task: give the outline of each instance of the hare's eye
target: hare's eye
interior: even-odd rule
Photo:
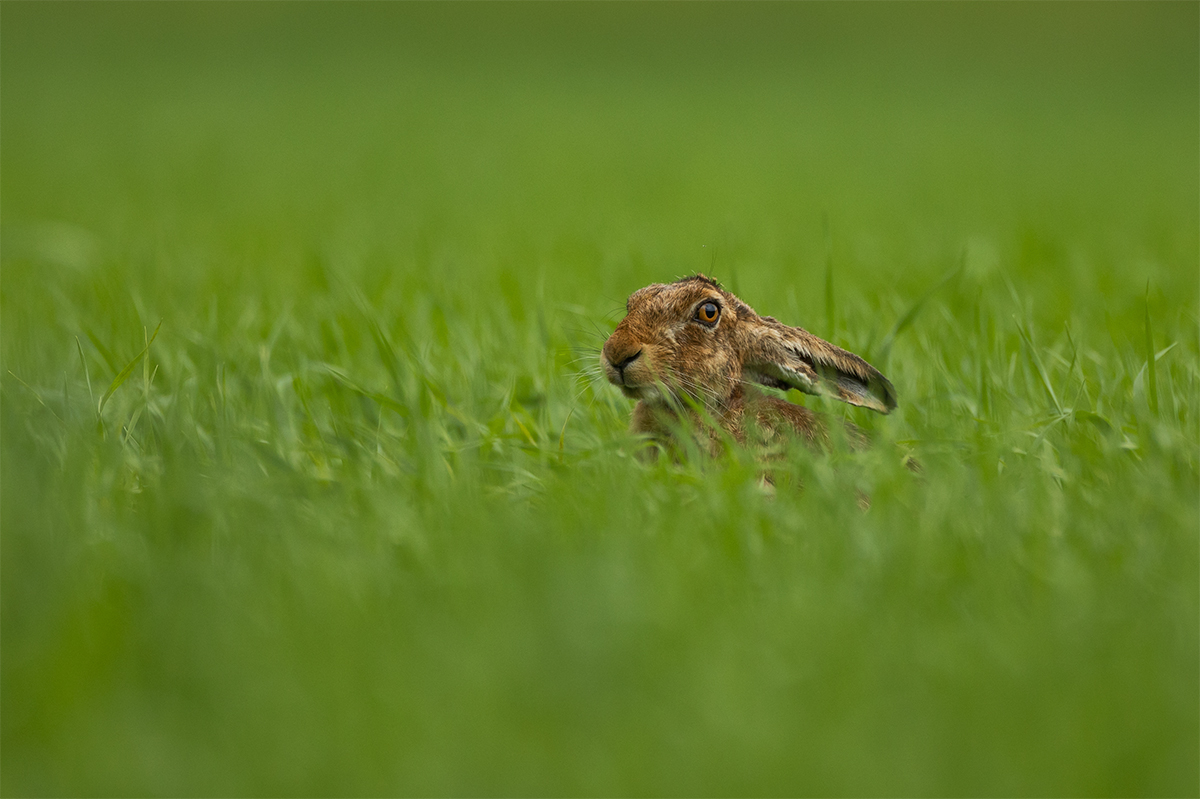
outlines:
[[[714,302],[706,302],[697,308],[696,317],[698,320],[707,324],[711,324],[715,323],[719,315],[719,307]]]

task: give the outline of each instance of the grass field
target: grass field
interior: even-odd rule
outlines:
[[[17,795],[1200,795],[1200,153],[1200,13],[1196,4],[525,5],[5,4],[0,9],[0,756],[0,794]],[[635,288],[704,270],[758,309],[864,355],[895,383],[901,406],[887,418],[793,393],[790,398],[868,428],[876,444],[867,453],[794,451],[780,467],[804,487],[764,496],[748,453],[719,462],[639,463],[626,432],[630,403],[593,374],[599,347]],[[900,465],[905,451],[921,459],[920,476]]]

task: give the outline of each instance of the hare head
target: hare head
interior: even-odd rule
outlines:
[[[791,327],[762,316],[710,278],[698,274],[669,284],[652,284],[629,296],[626,315],[602,347],[601,363],[608,380],[642,405],[676,407],[687,397],[735,426],[741,420],[729,420],[730,414],[742,415],[753,384],[825,395],[886,414],[896,407],[896,394],[889,380],[860,357],[827,342],[798,327]],[[795,410],[779,413],[800,428],[799,407],[775,398],[773,402]]]

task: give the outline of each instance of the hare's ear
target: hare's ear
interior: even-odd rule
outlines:
[[[824,394],[854,405],[865,407],[886,414],[896,407],[896,395],[893,386],[881,373],[858,356],[831,344],[800,328],[786,326],[769,317],[759,317],[753,323],[743,365],[743,378],[776,388],[794,388],[810,394]]]

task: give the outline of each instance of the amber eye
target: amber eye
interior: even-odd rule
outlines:
[[[715,323],[719,316],[719,306],[713,302],[707,302],[698,307],[696,314],[696,319],[707,324],[711,324]]]

